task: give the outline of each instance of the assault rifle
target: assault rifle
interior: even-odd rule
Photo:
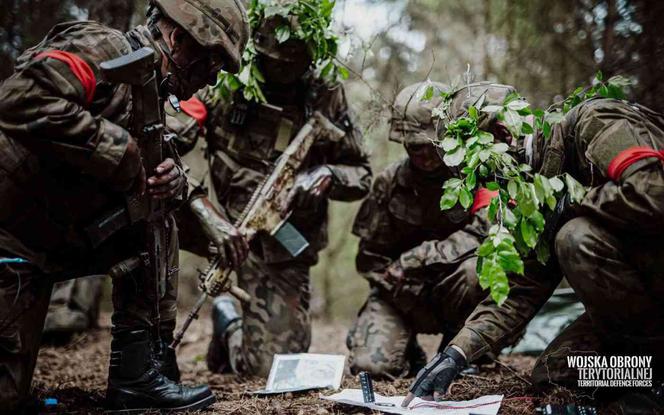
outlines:
[[[132,124],[130,129],[140,149],[144,167],[148,177],[163,160],[162,144],[163,136],[162,107],[158,89],[154,64],[154,52],[151,48],[145,47],[128,54],[100,64],[104,79],[115,84],[124,83],[132,86]],[[159,299],[165,294],[167,274],[166,208],[163,201],[154,199],[146,195],[128,195],[125,205],[108,215],[87,230],[93,244],[99,244],[120,228],[140,221],[144,222],[144,240],[146,252],[140,253],[140,263],[134,258],[124,261],[113,269],[111,275],[119,269],[130,272],[132,268],[142,264],[146,267],[149,278],[150,290],[155,304],[152,314],[152,322],[157,331],[159,320]]]
[[[275,238],[295,257],[308,247],[308,243],[295,227],[289,223],[288,198],[300,168],[306,159],[312,146],[316,140],[324,138],[334,142],[341,140],[346,134],[317,110],[291,142],[277,161],[272,172],[257,188],[235,224],[236,228],[250,241],[260,232],[267,232]],[[208,268],[202,275],[200,288],[203,292],[188,316],[179,332],[175,335],[171,347],[176,348],[193,320],[198,318],[200,309],[208,297],[214,297],[224,292],[229,292],[242,301],[249,301],[250,297],[247,293],[232,284],[230,277],[232,269],[223,269],[221,259],[218,255],[212,259]]]

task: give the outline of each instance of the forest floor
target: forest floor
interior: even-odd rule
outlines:
[[[99,328],[75,336],[66,345],[47,345],[41,348],[34,379],[35,392],[40,399],[55,397],[59,403],[53,412],[101,413],[104,401],[109,356],[110,334],[109,315],[103,314]],[[217,401],[212,408],[215,414],[317,414],[371,413],[370,410],[336,404],[319,399],[319,392],[283,395],[267,398],[254,397],[251,392],[265,387],[265,379],[245,379],[232,375],[213,375],[206,369],[205,354],[211,330],[206,317],[193,324],[178,352],[178,358],[184,382],[188,384],[208,382],[216,395]],[[538,399],[522,399],[504,400],[500,414],[533,414],[535,405],[546,403],[570,402],[574,397],[566,390],[557,390],[545,396],[537,395],[527,380],[534,361],[533,357],[519,356],[505,356],[500,358],[500,362],[484,367],[478,375],[464,376],[451,386],[452,398],[456,400],[470,399],[489,394],[504,394],[506,398],[533,397]],[[311,352],[324,353],[346,353],[345,338],[347,327],[341,323],[314,321]],[[384,395],[405,395],[411,380],[398,379],[393,381],[374,381],[376,391]],[[440,339],[436,336],[419,336],[420,342],[429,354],[433,354]],[[346,374],[341,388],[359,388],[359,383],[355,377]]]

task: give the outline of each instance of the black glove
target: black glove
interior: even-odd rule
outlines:
[[[443,396],[447,391],[452,382],[466,365],[466,360],[461,353],[452,347],[448,346],[443,353],[439,353],[422,369],[418,373],[409,390],[409,393],[402,403],[402,407],[407,407],[415,397],[425,398],[430,397],[438,398]]]

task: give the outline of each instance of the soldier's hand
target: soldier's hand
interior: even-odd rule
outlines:
[[[298,174],[294,185],[289,195],[288,202],[288,210],[297,209],[313,209],[319,206],[322,201],[326,198],[332,184],[333,178],[331,170],[325,166],[318,166],[308,171]]]
[[[148,192],[154,199],[168,199],[173,197],[180,193],[186,183],[186,178],[184,173],[181,168],[179,168],[173,159],[167,158],[157,166],[154,172],[154,175],[147,179],[148,188]]]
[[[449,346],[443,352],[438,354],[423,368],[418,373],[409,390],[408,394],[402,403],[402,407],[407,407],[416,396],[426,400],[441,400],[446,393],[450,385],[460,372],[466,365],[466,360],[462,354],[453,347]]]
[[[130,137],[124,154],[120,162],[111,178],[113,188],[125,192],[134,192],[140,195],[144,195],[146,188],[146,174],[141,157],[141,152],[136,142]]]
[[[394,285],[398,285],[402,283],[404,279],[404,271],[402,266],[399,260],[396,260],[386,269],[385,276],[388,281]]]
[[[206,235],[215,246],[218,254],[224,267],[230,267],[237,269],[247,259],[249,252],[249,246],[246,239],[235,226],[222,216],[220,212],[216,209],[206,197],[202,197],[193,200],[190,204],[192,210],[197,216]]]

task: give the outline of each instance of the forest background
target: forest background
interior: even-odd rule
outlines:
[[[577,86],[588,84],[599,69],[605,77],[620,74],[633,80],[629,98],[659,111],[664,111],[664,85],[661,81],[664,62],[664,1],[653,0],[337,0],[334,25],[342,37],[340,59],[352,72],[346,88],[357,123],[364,134],[374,173],[405,156],[404,148],[387,140],[390,104],[400,89],[412,83],[429,79],[455,85],[466,82],[469,76],[475,81],[486,80],[515,85],[522,95],[541,108],[560,99]],[[0,80],[10,76],[13,70],[13,61],[22,51],[36,43],[58,22],[79,19],[97,20],[123,31],[143,22],[146,0],[2,0],[0,11]],[[315,316],[327,319],[348,320],[355,315],[366,297],[368,286],[356,271],[354,262],[358,240],[350,232],[359,203],[348,204],[332,203],[330,211],[330,242],[313,271],[313,293],[312,308]],[[190,255],[183,254],[183,303],[189,303],[195,292],[195,270],[201,262]]]

